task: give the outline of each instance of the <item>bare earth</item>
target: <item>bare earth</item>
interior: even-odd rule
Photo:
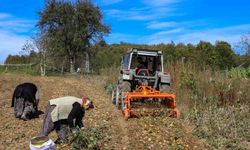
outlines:
[[[160,115],[156,116],[152,115],[142,116],[138,118],[132,118],[127,121],[125,121],[120,110],[117,110],[111,102],[110,95],[106,94],[104,90],[104,77],[99,76],[51,77],[40,77],[21,75],[8,75],[0,75],[0,113],[1,117],[0,122],[0,150],[9,149],[13,150],[15,149],[24,150],[29,149],[29,142],[31,138],[38,135],[43,120],[44,114],[41,114],[40,117],[27,121],[20,120],[15,118],[13,112],[13,108],[10,107],[12,94],[16,85],[25,82],[30,82],[34,83],[38,86],[40,93],[40,97],[39,110],[44,112],[47,104],[47,101],[53,98],[69,95],[77,97],[88,96],[94,101],[95,109],[87,112],[84,119],[85,128],[89,128],[97,126],[103,125],[108,127],[107,135],[109,136],[109,140],[104,141],[100,143],[101,149],[172,149],[204,149],[205,147],[202,141],[195,137],[190,133],[193,128],[183,121]],[[70,149],[70,147],[66,145],[63,146],[57,145],[57,149]],[[54,132],[49,135],[54,141],[56,138],[56,134]]]

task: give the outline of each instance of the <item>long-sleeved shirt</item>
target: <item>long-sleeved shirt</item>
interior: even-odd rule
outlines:
[[[62,97],[50,100],[50,105],[55,105],[55,108],[52,110],[51,115],[52,121],[55,122],[62,120],[66,120],[70,128],[72,128],[76,126],[82,127],[83,126],[82,121],[85,111],[84,107],[82,105],[82,99],[71,96],[64,96],[66,97]],[[75,118],[75,123],[74,121]]]
[[[83,127],[82,119],[83,119],[85,112],[84,108],[77,102],[76,101],[73,105],[73,107],[68,116],[68,117],[67,121],[70,128],[73,128],[77,126],[80,128]],[[75,118],[75,123],[74,121]]]

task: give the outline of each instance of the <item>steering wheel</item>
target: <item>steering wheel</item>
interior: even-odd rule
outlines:
[[[142,76],[149,76],[149,70],[147,69],[137,69],[136,72],[137,75]]]

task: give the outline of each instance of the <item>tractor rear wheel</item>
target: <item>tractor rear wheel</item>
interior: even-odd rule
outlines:
[[[116,104],[116,85],[112,91],[112,98],[111,99],[113,104]]]
[[[165,83],[161,83],[160,86],[160,92],[165,93],[169,93],[171,90],[170,85]]]
[[[120,100],[119,102],[120,92],[118,84],[116,87],[115,94],[116,92],[115,97],[115,104],[118,110],[120,107]]]
[[[123,81],[121,84],[121,89],[120,94],[121,92],[120,96],[121,100],[122,110],[123,110],[125,106],[124,101],[125,96],[126,92],[131,92],[131,83],[127,81]]]

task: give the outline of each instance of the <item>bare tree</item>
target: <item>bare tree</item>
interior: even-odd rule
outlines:
[[[48,52],[47,48],[48,40],[43,34],[44,33],[38,33],[36,37],[33,37],[33,40],[34,44],[36,47],[38,51],[39,61],[40,66],[40,70],[41,76],[45,76],[46,74],[46,63]]]
[[[239,44],[241,49],[244,50],[244,51],[246,55],[250,55],[250,32],[249,32],[245,34],[241,37],[241,40]]]
[[[27,39],[24,45],[23,44],[21,51],[18,53],[21,55],[29,55],[33,52],[35,51],[35,47],[32,41],[28,40]]]

